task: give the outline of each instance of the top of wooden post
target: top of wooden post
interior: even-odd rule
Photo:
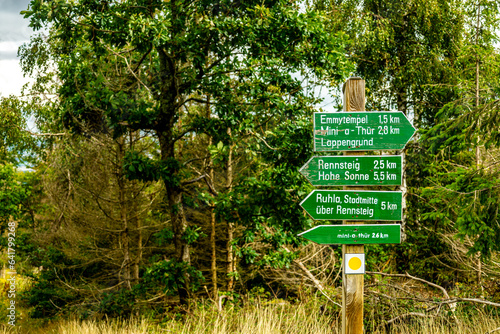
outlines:
[[[344,83],[343,88],[344,97],[343,106],[343,111],[365,111],[365,82],[362,78],[358,77],[351,77]]]

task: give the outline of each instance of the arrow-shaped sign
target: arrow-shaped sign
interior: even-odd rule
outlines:
[[[378,244],[401,243],[401,224],[368,224],[366,225],[320,225],[299,234],[301,236],[311,241],[321,244]]]
[[[354,151],[403,149],[415,132],[415,129],[402,112],[398,111],[396,112],[379,111],[375,112],[328,112],[314,113],[314,151]]]
[[[313,190],[300,204],[311,217],[316,220],[387,220],[385,221],[401,220],[402,212],[402,192],[398,191],[374,191],[352,190]]]
[[[401,185],[402,165],[402,156],[317,156],[312,158],[300,169],[300,173],[307,178],[310,183],[315,186],[365,185]]]

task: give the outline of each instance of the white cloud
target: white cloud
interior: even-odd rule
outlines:
[[[29,80],[23,77],[17,56],[17,51],[20,45],[28,41],[30,36],[33,32],[29,26],[29,20],[23,18],[19,11],[28,9],[29,0],[0,0],[0,96],[20,95],[22,87]]]
[[[32,29],[28,27],[29,21],[23,18],[20,14],[16,13],[10,13],[0,12],[0,41],[18,41],[25,40],[29,39],[29,36],[33,33]]]
[[[20,43],[19,42],[9,41],[0,41],[0,61],[5,60],[9,60],[16,59],[17,57],[17,51],[19,47]]]
[[[21,91],[23,85],[28,82],[28,78],[24,78],[20,67],[17,59],[9,59],[7,60],[0,60],[0,96],[6,97],[10,95],[20,95]]]

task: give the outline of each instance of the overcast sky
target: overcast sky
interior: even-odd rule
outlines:
[[[29,41],[30,36],[33,32],[28,26],[28,20],[24,19],[20,11],[28,9],[29,0],[0,0],[0,96],[19,95],[23,84],[28,80],[22,75],[17,56],[17,50],[23,43]]]

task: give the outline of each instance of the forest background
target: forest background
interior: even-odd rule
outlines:
[[[121,318],[146,314],[154,319],[183,317],[197,303],[207,299],[219,310],[251,303],[257,298],[296,304],[314,297],[325,314],[337,314],[341,301],[340,248],[312,244],[296,235],[316,225],[298,205],[313,188],[297,171],[312,155],[312,112],[321,111],[318,90],[328,90],[341,111],[340,85],[352,74],[366,79],[366,110],[398,110],[404,112],[419,131],[403,152],[382,152],[406,155],[404,241],[397,245],[367,246],[366,310],[376,322],[389,324],[398,318],[454,315],[457,304],[495,314],[500,298],[498,251],[500,247],[499,205],[499,68],[498,37],[499,1],[291,1],[273,0],[169,1],[33,0],[22,14],[37,33],[18,52],[24,74],[32,79],[21,96],[3,97],[0,102],[0,216],[4,288],[9,261],[14,261],[17,273],[19,317],[32,321],[72,316],[80,319]],[[8,255],[9,242],[15,242],[15,258]],[[1,314],[6,313],[9,300],[4,295]],[[15,225],[15,241],[9,239],[8,229]],[[20,172],[20,166],[30,166],[31,172]]]

